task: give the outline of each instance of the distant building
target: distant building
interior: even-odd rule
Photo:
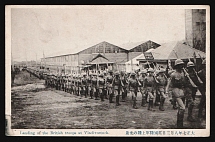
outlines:
[[[116,70],[124,70],[125,72],[126,68],[125,63],[130,60],[151,48],[156,48],[161,45],[151,41],[142,42],[137,44],[131,44],[125,48],[114,45],[105,41],[102,42],[88,48],[71,53],[72,51],[68,54],[62,55],[59,54],[55,56],[51,56],[44,58],[41,59],[41,62],[51,69],[49,70],[61,71],[62,69],[66,70],[67,73],[78,72],[85,68],[94,70],[95,68],[101,70],[111,69]],[[100,59],[99,60],[103,58],[107,59],[107,62],[103,63],[101,61],[100,65],[96,67],[96,64],[92,63],[93,59],[98,56],[99,55],[100,55],[98,59],[96,60]],[[97,60],[96,63],[100,63]]]
[[[204,52],[206,51],[206,9],[186,9],[185,12],[185,31],[186,35],[185,36],[186,40],[186,44],[194,48]]]

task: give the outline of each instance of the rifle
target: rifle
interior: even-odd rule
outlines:
[[[200,84],[202,84],[203,83],[199,76],[198,75],[194,67],[193,70]],[[189,62],[191,62],[190,58],[188,58]]]

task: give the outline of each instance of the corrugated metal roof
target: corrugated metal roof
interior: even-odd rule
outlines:
[[[148,41],[142,41],[138,42],[131,42],[125,43],[119,46],[127,50],[129,50],[142,44]]]
[[[175,42],[171,42],[163,44],[161,46],[154,50],[152,52],[153,55],[155,60],[162,60],[173,59],[177,59],[176,55],[175,55],[174,51],[176,51],[178,58],[182,59],[193,58],[194,51],[195,52],[197,57],[195,58],[201,58],[198,56],[198,52],[202,57],[206,57],[206,54],[203,52],[199,50],[193,48],[189,46],[184,44],[181,42],[177,42],[173,41]],[[138,60],[145,60],[144,54],[137,59]]]

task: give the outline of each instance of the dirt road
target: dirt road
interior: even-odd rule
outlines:
[[[107,99],[103,103],[99,100],[95,100],[87,98],[77,96],[61,91],[56,90],[51,88],[45,88],[43,84],[44,80],[40,80],[34,77],[30,77],[27,72],[22,72],[16,76],[15,83],[23,86],[18,86],[12,87],[11,102],[12,117],[11,119],[12,129],[73,129],[82,129],[86,128],[91,129],[164,129],[162,128],[169,129],[176,128],[176,116],[177,110],[173,110],[171,104],[167,99],[165,102],[165,111],[159,111],[157,106],[155,107],[156,111],[152,112],[147,110],[147,107],[141,107],[141,95],[139,94],[137,98],[137,103],[138,109],[132,109],[131,95],[128,95],[126,102],[120,102],[122,106],[115,106],[115,103],[109,104]],[[187,108],[186,110],[184,120],[184,126],[188,128],[194,128],[205,129],[205,120],[199,120],[196,122],[189,122],[186,120],[187,114]],[[194,115],[197,119],[197,112],[198,108],[195,105],[194,111]],[[197,98],[197,102],[199,103],[199,98]]]

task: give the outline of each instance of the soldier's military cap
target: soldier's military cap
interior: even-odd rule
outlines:
[[[107,71],[110,73],[113,73],[113,71],[111,70]]]
[[[81,73],[82,76],[86,76],[88,74],[84,73]]]
[[[149,68],[148,71],[149,72],[154,72],[153,68]]]
[[[103,73],[101,73],[97,76],[102,77],[104,76]]]
[[[115,75],[120,75],[119,71],[117,71],[116,70]]]
[[[131,77],[133,75],[137,75],[136,74],[133,70],[131,73]]]
[[[175,66],[184,64],[184,63],[181,59],[177,59],[176,61],[175,59]]]
[[[140,73],[143,74],[148,72],[146,71],[148,70],[144,69],[143,70],[142,69]]]
[[[187,67],[194,67],[195,66],[193,62],[191,62],[191,61],[187,63]]]
[[[159,73],[164,73],[165,71],[165,69],[161,69],[160,68]]]

